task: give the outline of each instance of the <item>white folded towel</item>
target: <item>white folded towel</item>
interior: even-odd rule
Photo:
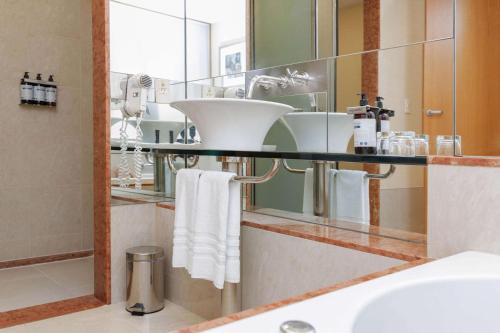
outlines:
[[[173,267],[185,267],[187,262],[188,246],[190,242],[190,238],[194,231],[194,225],[195,209],[197,204],[199,180],[202,173],[202,171],[197,169],[180,169],[177,174],[176,181],[176,193],[175,206],[176,206],[175,217],[173,247],[173,254],[172,263]]]
[[[304,177],[304,181],[303,204],[303,209],[302,207],[303,214],[312,215],[313,215],[314,211],[313,204],[313,169],[311,168],[307,168]]]
[[[230,181],[235,174],[224,172],[206,171],[201,174],[197,191],[197,198],[194,205],[194,213],[191,217],[191,229],[189,229],[187,237],[183,237],[182,231],[176,232],[178,222],[177,217],[179,207],[176,206],[176,219],[174,233],[174,252],[173,267],[186,267],[193,278],[206,279],[212,281],[217,288],[222,289],[225,281],[238,284],[240,280],[240,209],[240,183]],[[184,180],[178,178],[178,183]],[[186,239],[187,247],[183,244]],[[181,213],[182,218],[187,216]],[[182,220],[180,220],[181,227],[182,229]]]
[[[370,224],[369,181],[366,176],[368,172],[353,170],[332,170],[330,174],[330,218],[340,220],[365,224]]]

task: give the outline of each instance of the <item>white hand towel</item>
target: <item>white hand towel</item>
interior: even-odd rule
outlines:
[[[240,251],[239,247],[240,225],[240,183],[230,181],[235,174],[224,172],[207,171],[201,174],[198,188],[195,212],[193,218],[193,227],[188,238],[187,257],[184,265],[175,267],[186,267],[193,278],[206,279],[212,281],[217,288],[222,289],[225,281],[235,283],[240,282]],[[178,209],[176,206],[176,215]]]
[[[194,216],[197,200],[199,181],[202,171],[195,169],[180,169],[177,174],[176,181],[176,196],[175,203],[176,207],[174,229],[173,254],[172,263],[173,267],[185,267],[187,262],[190,239],[194,231]]]
[[[312,215],[314,210],[313,207],[313,169],[311,168],[307,168],[305,173],[304,176],[304,181],[303,204],[303,214]]]
[[[370,220],[369,185],[369,180],[366,176],[368,172],[353,170],[332,170],[330,177],[330,218],[340,220],[365,224],[369,224]]]

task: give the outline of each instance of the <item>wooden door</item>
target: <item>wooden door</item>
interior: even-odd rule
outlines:
[[[498,42],[500,38],[500,0],[456,0],[456,126],[457,134],[462,137],[462,154],[467,155],[479,155],[500,156],[500,118],[496,109],[500,102],[500,46]],[[431,43],[425,46],[424,87],[424,105],[423,126],[424,132],[432,136],[431,154],[435,152],[435,136],[441,134],[452,134],[453,124],[452,104],[453,62],[453,41]],[[451,34],[453,25],[453,5],[451,0],[427,0],[427,22],[426,27],[427,39],[439,38]],[[428,116],[424,113],[428,110],[443,110],[443,115]]]
[[[430,134],[430,153],[435,155],[435,142],[437,135],[453,135],[453,40],[429,42],[424,47],[424,65],[423,108],[423,133]],[[453,35],[453,3],[449,0],[426,0],[426,39],[431,40]]]

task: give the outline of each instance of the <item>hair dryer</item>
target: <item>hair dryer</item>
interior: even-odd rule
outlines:
[[[148,88],[152,88],[152,79],[150,76],[143,74],[136,74],[126,79],[125,94],[125,102],[122,108],[122,112],[124,117],[134,117],[141,116],[146,110],[147,104]],[[122,87],[123,90],[123,84]]]
[[[143,166],[142,149],[141,145],[143,133],[140,127],[143,115],[147,107],[148,88],[152,87],[152,79],[148,75],[142,74],[137,74],[123,80],[120,84],[125,100],[124,104],[121,109],[123,117],[120,135],[121,139],[121,158],[119,172],[120,187],[128,187],[129,183],[129,178],[130,172],[127,158],[128,138],[126,131],[128,123],[128,118],[132,117],[136,117],[136,130],[137,134],[135,143],[134,156],[135,188],[140,190],[142,187],[142,170]]]

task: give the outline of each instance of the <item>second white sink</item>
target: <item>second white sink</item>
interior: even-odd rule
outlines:
[[[317,152],[340,153],[346,153],[349,142],[353,134],[353,116],[345,113],[321,112],[295,112],[286,114],[283,118],[285,123],[289,128],[297,144],[298,151],[303,152]],[[328,131],[327,128],[327,116],[328,118]],[[327,145],[327,135],[328,137],[328,148]]]
[[[182,100],[170,103],[172,107],[184,113],[196,126],[201,138],[202,144],[204,149],[238,150],[249,151],[261,151],[265,137],[271,127],[281,116],[294,110],[291,106],[285,104],[255,100],[212,98],[201,98],[203,99]]]

